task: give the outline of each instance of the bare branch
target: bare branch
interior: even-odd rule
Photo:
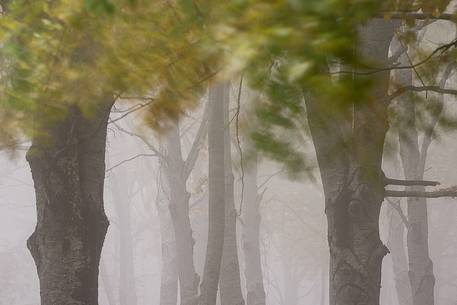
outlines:
[[[433,198],[450,197],[454,198],[457,197],[457,186],[441,189],[434,191],[402,191],[386,190],[385,193],[385,197],[406,197],[429,198]]]
[[[131,136],[137,137],[138,138],[145,143],[147,147],[153,151],[157,156],[162,157],[163,157],[163,154],[159,152],[159,150],[150,142],[143,136],[139,134],[132,132],[123,128],[119,125],[110,119],[110,122],[114,124],[118,130]]]
[[[117,167],[121,166],[123,164],[131,161],[140,157],[155,157],[158,155],[154,154],[138,154],[130,158],[124,160],[113,166],[106,170],[106,172],[107,172],[111,171]]]
[[[149,102],[139,104],[132,107],[131,108],[131,109],[127,111],[122,115],[119,117],[115,119],[110,119],[110,123],[113,123],[118,121],[135,112],[144,108],[148,106],[154,102],[154,99],[150,98],[149,97]]]
[[[399,215],[402,220],[403,224],[408,228],[409,226],[409,222],[400,205],[400,202],[396,203],[391,200],[392,199],[386,198],[386,200]]]
[[[392,185],[411,186],[436,186],[440,184],[438,181],[415,180],[404,180],[387,178],[387,176],[384,180],[384,185]]]

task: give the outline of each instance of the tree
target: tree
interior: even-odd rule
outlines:
[[[229,93],[229,88],[227,83],[218,83],[211,87],[209,93],[209,106],[208,131],[209,171],[208,179],[209,183],[208,240],[204,270],[201,284],[200,301],[200,305],[216,305],[218,287],[220,278],[220,272],[224,242],[225,210],[225,142],[224,131],[226,127],[224,123],[224,104],[228,103]]]
[[[77,108],[70,108],[70,112],[63,121],[49,123],[46,129],[46,136],[38,135],[34,137],[32,146],[27,154],[27,159],[30,165],[35,187],[37,211],[37,225],[27,244],[36,264],[40,283],[41,305],[60,304],[98,304],[98,267],[103,243],[108,226],[108,222],[103,207],[103,189],[105,173],[105,152],[106,128],[112,102],[112,98],[108,97],[98,105],[95,118],[90,119],[83,116]],[[49,142],[48,136],[53,139]]]
[[[132,233],[131,214],[131,206],[133,194],[133,187],[135,184],[135,179],[130,179],[126,182],[127,184],[121,182],[119,176],[128,179],[129,175],[124,167],[118,167],[116,172],[111,174],[110,180],[112,197],[117,217],[117,221],[119,233],[119,305],[136,305],[137,303],[136,287],[134,261],[134,246]]]
[[[229,113],[230,99],[230,82],[224,85],[227,87],[223,101],[224,121],[224,145],[225,195],[225,215],[224,242],[221,266],[220,284],[219,282],[220,291],[221,305],[244,305],[244,299],[242,294],[240,276],[240,268],[238,256],[237,221],[238,214],[235,207],[234,192],[234,177],[232,168],[231,145],[231,138]]]
[[[242,216],[243,221],[242,226],[242,239],[245,262],[245,271],[247,295],[246,302],[247,305],[266,305],[265,293],[261,263],[260,242],[260,225],[261,221],[260,206],[262,195],[258,194],[257,175],[257,160],[255,163],[251,164],[247,172],[246,177],[244,182],[246,191],[244,200],[247,202],[244,208]]]

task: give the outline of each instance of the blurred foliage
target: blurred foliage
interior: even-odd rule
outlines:
[[[40,129],[40,124],[60,118],[65,115],[69,105],[76,104],[89,114],[92,107],[103,96],[152,96],[146,119],[148,124],[159,130],[166,127],[167,120],[178,118],[183,111],[193,106],[209,82],[217,78],[234,78],[242,74],[251,88],[263,93],[257,104],[257,125],[251,136],[259,149],[274,159],[284,161],[289,168],[298,169],[304,167],[304,159],[296,143],[302,139],[306,111],[303,101],[303,92],[310,92],[330,111],[340,111],[355,103],[364,101],[371,83],[369,79],[353,79],[350,74],[336,77],[330,70],[341,65],[348,69],[368,66],[367,62],[355,55],[354,47],[357,43],[357,28],[371,17],[390,18],[393,12],[422,12],[439,16],[449,5],[450,1],[367,0],[236,0],[223,2],[211,0],[52,0],[12,0],[6,13],[0,19],[1,106],[0,118],[7,129],[0,135],[0,141],[7,143],[22,134],[30,135]],[[410,35],[408,43],[414,43],[414,35]]]

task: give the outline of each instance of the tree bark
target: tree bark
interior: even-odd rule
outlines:
[[[389,81],[389,72],[379,72],[372,77],[376,84],[372,87],[370,97],[364,102],[347,107],[346,112],[339,111],[333,112],[329,110],[332,106],[322,101],[317,101],[310,97],[306,98],[308,120],[315,147],[325,195],[325,207],[328,224],[328,239],[330,252],[329,285],[330,294],[329,305],[379,305],[382,260],[388,251],[381,241],[379,234],[379,214],[384,195],[383,176],[381,169],[383,147],[387,128],[387,92]],[[361,27],[359,33],[360,42],[357,50],[361,56],[382,66],[386,65],[390,43],[394,33],[396,22],[373,19]]]
[[[37,267],[42,305],[98,305],[98,284],[100,256],[108,224],[103,205],[103,192],[105,173],[105,152],[107,121],[112,103],[106,99],[99,104],[93,116],[85,118],[76,107],[70,107],[65,118],[57,122],[48,123],[44,133],[38,133],[34,136],[32,145],[27,154],[27,159],[30,165],[35,188],[37,211],[37,222],[35,230],[28,240],[27,244]]]
[[[257,164],[255,160],[252,165],[247,170],[244,183],[245,183],[245,199],[246,203],[243,208],[243,219],[242,234],[243,248],[245,260],[245,273],[247,293],[246,301],[247,305],[266,305],[266,298],[263,280],[263,276],[261,264],[260,241],[260,225],[261,221],[260,206],[260,197],[258,193],[257,178]]]
[[[229,90],[226,90],[224,98],[224,124],[225,128],[224,133],[224,149],[225,185],[225,217],[224,240],[223,252],[221,266],[220,293],[221,305],[244,305],[244,299],[242,294],[240,278],[240,269],[238,256],[237,233],[236,223],[237,219],[237,213],[235,208],[234,195],[234,177],[232,168],[231,149],[231,143],[229,117]],[[226,83],[227,88],[230,88],[230,84]]]
[[[209,173],[209,207],[208,240],[203,277],[201,285],[200,305],[216,305],[218,283],[219,285],[220,272],[224,241],[225,213],[225,173],[224,162],[225,158],[224,139],[224,104],[227,97],[229,89],[226,83],[214,84],[210,89],[209,96],[210,109],[208,127]]]

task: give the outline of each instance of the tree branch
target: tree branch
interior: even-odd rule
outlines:
[[[400,88],[389,96],[389,100],[392,100],[403,94],[408,91],[413,91],[417,92],[430,91],[438,93],[443,94],[457,95],[457,90],[455,89],[449,89],[443,88],[439,86],[405,86]]]
[[[385,190],[385,197],[407,197],[428,198],[433,198],[450,197],[454,198],[457,197],[457,186],[453,186],[448,188],[436,190],[437,191],[403,191]]]
[[[456,15],[452,14],[444,13],[440,15],[437,16],[431,13],[425,13],[403,12],[395,12],[391,13],[387,12],[385,14],[391,19],[406,19],[427,20],[446,20],[455,22],[457,20]],[[380,16],[377,18],[384,18],[384,16]]]
[[[140,157],[155,157],[158,155],[154,154],[138,154],[130,158],[124,160],[113,166],[106,170],[106,172],[107,172],[111,171],[117,167],[122,165],[123,164],[133,160]]]
[[[123,128],[112,120],[110,118],[110,123],[113,123],[117,129],[124,133],[138,138],[143,141],[144,144],[156,154],[154,155],[156,155],[162,158],[163,157],[164,157],[162,153],[150,142],[143,136],[139,134],[132,132]]]
[[[338,71],[330,73],[331,74],[345,74],[362,75],[366,76],[375,74],[377,73],[390,71],[394,70],[398,70],[413,69],[424,64],[434,57],[438,52],[441,56],[443,54],[451,48],[457,46],[457,38],[447,43],[442,45],[438,47],[425,58],[417,63],[410,65],[399,66],[399,65],[395,66],[395,65],[391,66],[378,68],[364,67],[365,71],[350,71],[346,70]]]
[[[400,217],[404,225],[408,228],[409,226],[409,222],[401,207],[400,202],[396,203],[394,203],[391,199],[387,198],[386,199],[386,200],[398,214]]]
[[[436,186],[440,184],[438,181],[417,180],[404,180],[387,178],[387,176],[384,180],[384,185],[392,185],[411,186]]]

